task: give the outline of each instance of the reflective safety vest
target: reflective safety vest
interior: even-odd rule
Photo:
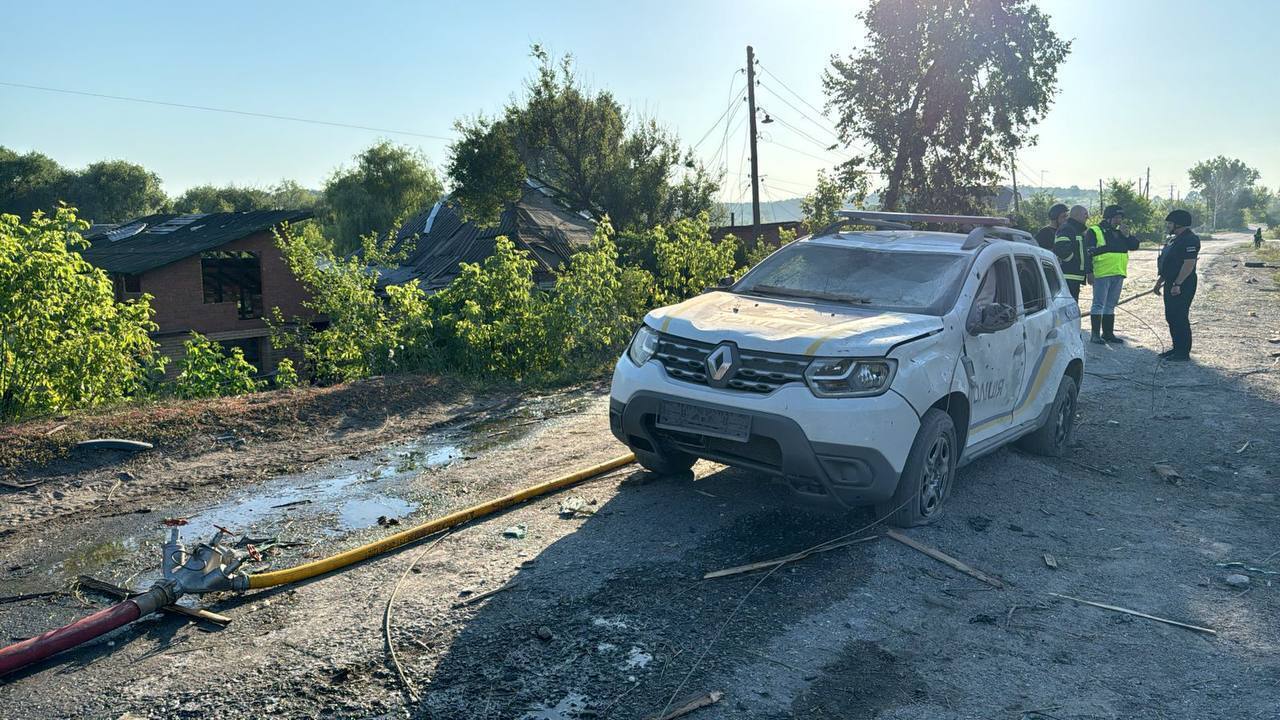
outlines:
[[[1128,252],[1109,252],[1093,256],[1093,273],[1095,277],[1127,276]],[[1096,248],[1101,249],[1106,245],[1104,232],[1099,226],[1095,225],[1088,228],[1096,235]]]
[[[1087,257],[1084,251],[1083,236],[1077,235],[1071,238],[1075,245],[1071,255],[1060,259],[1064,278],[1071,281],[1081,282],[1085,280],[1084,268]],[[1061,236],[1057,241],[1061,243]]]

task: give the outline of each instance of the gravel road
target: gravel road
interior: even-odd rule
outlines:
[[[218,631],[157,615],[0,683],[0,718],[389,718],[492,719],[648,718],[713,690],[724,696],[690,718],[1010,718],[1280,718],[1280,501],[1275,458],[1280,451],[1280,349],[1280,299],[1269,271],[1243,268],[1245,235],[1206,242],[1194,319],[1194,364],[1161,364],[1155,356],[1168,341],[1158,297],[1125,304],[1116,324],[1127,346],[1089,346],[1075,453],[1050,460],[1003,449],[962,470],[943,522],[908,535],[1006,581],[996,589],[884,537],[809,557],[772,571],[702,581],[705,572],[787,554],[861,529],[874,519],[867,513],[833,514],[797,507],[786,491],[751,473],[699,462],[693,480],[656,477],[632,467],[459,529],[428,550],[422,544],[298,586],[204,600],[234,621]],[[592,387],[538,399],[423,434],[411,424],[392,425],[383,445],[344,452],[336,430],[326,430],[328,456],[293,474],[180,489],[160,481],[210,457],[144,460],[134,470],[144,487],[156,470],[155,492],[135,491],[103,511],[78,504],[61,513],[6,513],[0,529],[0,575],[6,594],[51,589],[80,573],[138,584],[158,565],[159,518],[190,517],[189,534],[226,521],[242,532],[304,543],[270,560],[279,567],[389,533],[376,515],[412,523],[621,453],[607,429],[606,388]],[[89,601],[62,596],[0,605],[0,639],[24,637],[88,612]],[[1213,635],[1076,603],[1052,593],[1109,604],[1215,630]],[[1152,285],[1155,252],[1134,252],[1126,296]],[[120,471],[111,466],[57,478],[39,492],[62,492]],[[389,634],[411,687],[402,684],[387,655],[386,608],[398,585]],[[581,497],[588,512],[562,518],[560,502]],[[478,603],[459,603],[507,583],[514,585]],[[1172,482],[1152,470],[1165,462],[1182,476]],[[504,529],[522,524],[523,539],[504,538]],[[1248,576],[1246,585],[1227,585],[1230,573]]]

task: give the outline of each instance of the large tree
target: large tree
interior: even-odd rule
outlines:
[[[881,208],[942,211],[981,210],[1013,153],[1037,140],[1030,131],[1047,112],[1057,88],[1057,71],[1071,47],[1050,28],[1049,18],[1028,0],[874,0],[857,16],[866,24],[866,45],[847,58],[834,57],[822,80],[843,141],[856,155],[840,169],[849,178],[871,167],[882,173]]]
[[[174,211],[180,213],[240,212],[269,209],[309,209],[316,203],[317,193],[302,187],[295,182],[286,180],[268,189],[231,185],[226,186],[202,185],[191,187],[177,198],[173,204]]]
[[[444,190],[435,171],[420,152],[382,140],[356,156],[354,167],[340,169],[331,176],[323,189],[319,214],[339,249],[348,250],[357,248],[359,238],[370,233],[384,233],[395,228],[400,222],[437,201]]]
[[[449,173],[465,213],[490,220],[500,206],[518,196],[525,172],[559,190],[563,201],[573,209],[608,214],[615,226],[625,229],[644,227],[710,210],[717,183],[680,150],[678,139],[651,120],[638,119],[607,91],[590,89],[577,77],[571,56],[555,62],[545,50],[535,45],[532,53],[538,64],[538,74],[527,84],[524,97],[510,102],[499,120],[474,119],[458,125],[462,138],[453,145]]]
[[[50,214],[56,208],[57,202],[65,196],[71,174],[50,157],[34,151],[24,154],[19,154],[0,145],[0,212],[15,214],[28,220],[33,212],[38,209]]]
[[[72,179],[66,201],[79,209],[79,215],[96,223],[113,222],[123,222],[135,217],[164,211],[169,207],[169,201],[162,188],[159,176],[140,165],[121,160],[110,160],[91,164]]]
[[[1220,227],[1239,228],[1244,227],[1244,209],[1255,204],[1254,185],[1261,176],[1258,171],[1237,159],[1220,156],[1212,159],[1199,162],[1188,171],[1192,188],[1201,194],[1208,206],[1208,212],[1202,220],[1213,229]]]

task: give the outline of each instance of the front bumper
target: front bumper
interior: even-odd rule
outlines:
[[[752,469],[784,480],[795,492],[819,500],[853,507],[884,502],[892,496],[919,426],[918,417],[907,402],[893,392],[875,398],[823,399],[814,397],[804,385],[786,386],[766,396],[716,389],[673,380],[654,361],[638,368],[623,358],[615,373],[610,406],[610,428],[616,437],[631,448],[643,450],[669,448],[725,464]],[[743,442],[691,432],[658,428],[656,422],[662,401],[673,401],[747,415],[750,419],[750,437]]]

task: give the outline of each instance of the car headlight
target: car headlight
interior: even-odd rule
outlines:
[[[805,379],[812,392],[818,397],[862,397],[879,395],[885,392],[890,386],[896,371],[896,360],[888,359],[824,358],[817,358],[811,362],[805,373]]]
[[[627,350],[628,357],[636,366],[641,366],[653,358],[658,346],[659,334],[646,325],[642,325],[633,338]]]

